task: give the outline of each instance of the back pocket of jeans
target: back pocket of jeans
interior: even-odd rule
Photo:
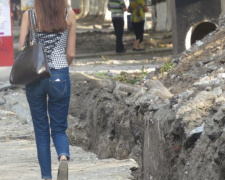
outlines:
[[[62,80],[58,81],[57,80],[53,81],[51,79],[51,83],[52,95],[55,97],[60,98],[64,97],[67,93],[67,82],[66,80]]]

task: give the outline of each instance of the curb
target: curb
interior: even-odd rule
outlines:
[[[81,59],[79,60],[75,59],[73,62],[74,65],[78,67],[91,66],[89,67],[104,66],[108,66],[117,67],[129,65],[131,66],[146,65],[151,63],[155,63],[159,62],[158,60],[154,59],[137,60],[108,60],[104,61],[102,57],[98,60],[94,59],[88,60]]]
[[[131,50],[126,51],[128,52],[122,53],[116,53],[112,51],[108,52],[97,53],[85,54],[77,54],[75,59],[79,59],[92,58],[98,58],[104,56],[121,56],[141,54],[149,54],[158,53],[162,52],[160,53],[171,52],[172,54],[173,48],[154,48],[156,49],[152,49],[144,51],[139,51],[141,52],[135,51],[135,52]]]
[[[13,85],[9,84],[11,85],[7,85],[3,87],[0,87],[0,92],[5,90],[10,89],[15,87],[17,86]]]

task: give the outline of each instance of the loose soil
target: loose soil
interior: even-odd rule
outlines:
[[[101,18],[95,18],[91,17],[89,18],[81,19],[77,20],[77,28],[78,30],[76,42],[76,54],[82,54],[97,53],[102,52],[115,51],[116,39],[112,25],[108,22],[104,23]],[[172,32],[155,32],[150,30],[146,30],[144,34],[144,40],[143,45],[146,49],[161,48],[165,48],[167,47],[172,48]],[[123,41],[125,46],[125,49],[130,50],[133,48],[133,43],[135,39],[134,32],[130,32],[125,29],[123,37]],[[19,36],[20,27],[14,27],[14,36],[13,38],[15,46],[15,52],[19,51],[18,50]],[[83,31],[79,31],[84,27],[85,27]]]
[[[173,94],[178,94],[183,92],[192,87],[193,83],[202,77],[206,76],[207,74],[211,74],[211,76],[218,74],[218,67],[223,67],[224,65],[223,58],[224,60],[224,51],[225,49],[224,44],[225,38],[224,36],[225,30],[221,29],[220,31],[216,31],[212,34],[204,38],[204,39],[201,41],[205,43],[200,47],[198,45],[194,45],[190,50],[184,52],[177,57],[173,57],[170,59],[176,62],[174,63],[179,62],[179,64],[164,74],[160,73],[160,68],[156,70],[155,74],[163,83],[166,87],[168,87]],[[220,71],[223,72],[223,70]]]
[[[72,93],[73,99],[70,112],[73,117],[69,131],[71,143],[80,145],[96,153],[100,158],[114,157],[121,159],[128,157],[134,158],[139,163],[139,169],[133,169],[135,180],[151,179],[164,180],[179,180],[206,179],[225,180],[225,133],[224,128],[225,122],[225,118],[224,114],[225,110],[225,75],[224,71],[225,67],[225,53],[224,42],[225,24],[201,40],[202,44],[196,43],[188,50],[177,56],[171,57],[170,61],[176,65],[167,70],[161,72],[161,67],[154,72],[148,75],[146,81],[139,86],[135,86],[128,84],[124,84],[109,80],[100,81],[89,77],[85,79],[79,79],[77,75],[73,75],[72,79],[73,89],[77,89]],[[164,97],[166,91],[162,84],[164,84],[171,93],[169,97]],[[166,63],[162,66],[165,69]],[[157,79],[161,81],[152,81]]]
[[[109,32],[93,31],[95,32],[91,32],[79,33],[77,36],[77,46],[76,48],[77,54],[95,53],[111,51],[115,51],[115,46],[116,38],[114,34],[114,32]],[[144,35],[144,41],[143,45],[144,45],[146,49],[159,48],[167,48],[172,47],[172,44],[171,33],[157,33],[149,31],[146,31]],[[133,32],[124,32],[123,40],[125,48],[125,49],[130,50],[133,48],[133,44],[135,37]]]

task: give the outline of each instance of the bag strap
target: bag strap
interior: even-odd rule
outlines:
[[[29,43],[33,42],[32,41],[32,33],[31,20],[31,10],[28,10],[29,26]]]
[[[39,43],[39,39],[37,35],[36,27],[34,25],[33,19],[32,14],[33,16],[33,11],[32,9],[28,10],[29,18],[29,22],[30,36],[30,43],[32,39],[32,28],[33,28],[35,36],[36,42]]]

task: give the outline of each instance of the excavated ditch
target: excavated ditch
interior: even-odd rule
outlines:
[[[225,60],[224,36],[225,30],[224,21],[225,17],[221,16],[220,25],[215,32],[211,33],[202,40],[195,43],[192,48],[184,52],[177,57],[171,57],[172,61],[177,64],[173,69],[163,75],[157,71],[153,74],[149,75],[146,81],[141,85],[131,85],[110,80],[101,80],[82,74],[72,74],[72,98],[70,109],[69,127],[68,132],[71,144],[78,145],[95,153],[101,158],[107,158],[114,157],[118,159],[133,158],[139,164],[139,168],[132,169],[135,179],[140,180],[188,180],[192,179],[217,180],[225,179],[225,104]]]

